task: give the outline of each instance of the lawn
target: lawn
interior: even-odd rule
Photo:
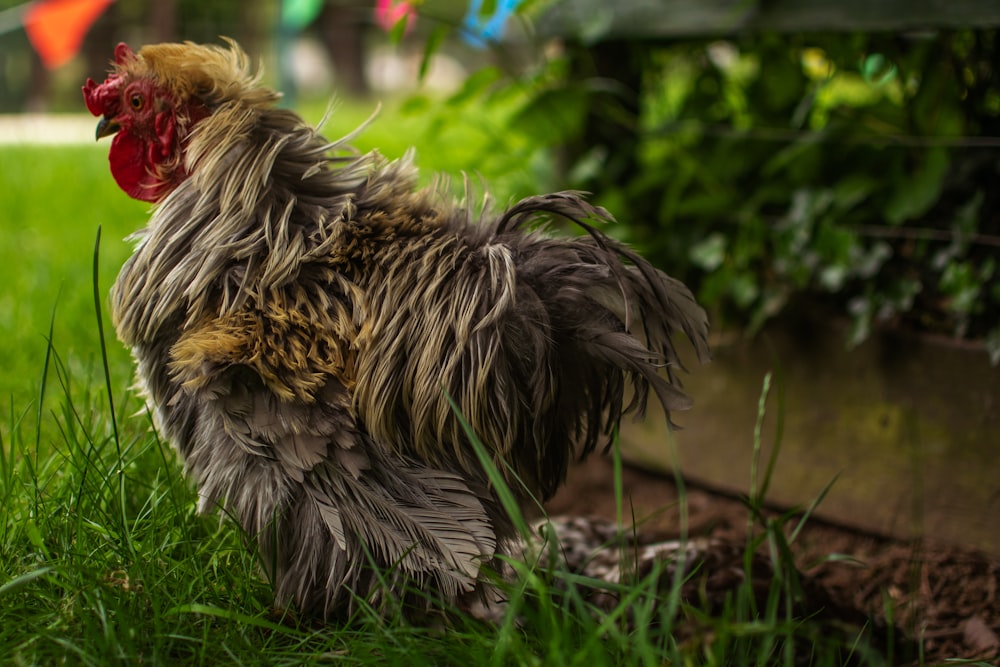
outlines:
[[[511,606],[497,626],[456,617],[448,624],[412,625],[398,618],[378,619],[363,613],[348,623],[321,625],[298,621],[292,612],[272,609],[270,589],[231,523],[194,514],[195,496],[167,444],[159,439],[138,399],[130,392],[131,364],[107,322],[106,293],[129,249],[124,237],[144,223],[149,206],[125,198],[106,171],[106,144],[57,147],[4,146],[0,151],[0,177],[4,215],[0,262],[2,297],[0,394],[5,400],[0,463],[0,661],[11,664],[323,664],[333,662],[423,665],[533,664],[537,665],[792,664],[792,644],[812,650],[813,664],[841,664],[843,652],[819,642],[813,625],[779,611],[778,600],[791,593],[793,578],[777,578],[766,609],[756,609],[750,591],[737,592],[717,619],[679,601],[679,580],[657,587],[657,574],[616,592],[624,601],[610,612],[593,609],[567,572],[524,569],[508,590]],[[441,125],[430,101],[412,104],[421,114],[405,114],[393,105],[355,143],[361,148],[376,146],[392,158],[416,143],[421,165],[430,170],[479,172],[498,183],[500,198],[519,194],[542,174],[531,148],[511,137],[498,144],[492,115],[472,115]],[[345,103],[328,123],[329,136],[342,134],[365,118],[371,105]],[[672,630],[682,616],[702,629],[681,646]],[[96,289],[103,316],[104,349],[95,309],[94,249],[99,229],[101,238]],[[780,547],[780,530],[764,534]],[[306,112],[311,119],[323,114],[321,105]]]

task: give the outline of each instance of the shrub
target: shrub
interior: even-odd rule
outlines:
[[[667,270],[693,285],[718,322],[752,333],[791,304],[814,300],[831,304],[852,322],[848,343],[861,343],[875,327],[900,327],[984,343],[994,364],[1000,362],[1000,284],[997,261],[1000,238],[1000,195],[994,186],[1000,173],[1000,41],[996,30],[967,30],[918,34],[747,35],[730,41],[696,40],[662,43],[626,41],[570,46],[535,69],[512,78],[478,75],[441,113],[456,113],[475,94],[500,101],[515,91],[523,97],[506,130],[527,137],[532,149],[554,149],[559,167],[553,186],[589,190],[627,225],[619,232]],[[516,158],[528,163],[534,153],[525,150]]]

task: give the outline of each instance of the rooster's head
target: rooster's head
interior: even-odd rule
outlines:
[[[150,202],[160,201],[186,179],[192,168],[186,159],[185,150],[199,124],[226,104],[269,105],[279,96],[268,89],[257,86],[257,77],[250,75],[245,54],[236,43],[230,42],[229,47],[198,45],[192,43],[147,45],[136,53],[124,43],[117,45],[111,72],[102,84],[88,79],[82,90],[90,113],[101,117],[97,127],[97,139],[114,134],[109,156],[111,171],[118,185],[131,197]]]

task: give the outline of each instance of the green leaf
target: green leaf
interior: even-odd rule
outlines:
[[[423,81],[429,69],[432,58],[439,49],[449,32],[449,29],[443,25],[438,25],[431,32],[426,41],[421,60],[418,73],[418,81]]]
[[[851,324],[851,330],[848,337],[848,347],[853,348],[860,344],[869,337],[871,330],[872,318],[875,307],[872,296],[868,294],[853,297],[848,303],[848,310],[852,317]]]
[[[850,210],[867,199],[872,193],[877,191],[882,185],[878,178],[872,173],[847,174],[837,182],[833,187],[834,200],[833,207],[837,210],[842,212]]]
[[[579,135],[582,129],[586,105],[587,93],[579,86],[568,86],[543,90],[528,100],[510,121],[511,129],[520,132],[539,145],[554,145],[564,143],[567,138]]]
[[[717,232],[710,235],[700,242],[691,247],[689,254],[691,261],[697,266],[707,272],[715,271],[722,264],[725,259],[727,242],[725,236]]]
[[[987,352],[989,356],[991,365],[996,366],[1000,365],[1000,326],[999,326],[992,329],[986,336],[984,342]]]
[[[491,86],[503,77],[502,71],[495,67],[485,67],[477,71],[467,78],[461,88],[448,99],[448,104],[452,106],[458,106],[463,105],[478,97]]]
[[[883,86],[896,79],[898,73],[898,69],[894,63],[881,53],[872,53],[862,58],[859,64],[859,70],[864,81],[877,87]]]
[[[585,154],[572,166],[568,175],[568,179],[571,184],[580,184],[589,183],[599,178],[604,169],[607,159],[607,148],[603,146],[596,146]]]
[[[892,247],[887,243],[883,241],[878,241],[871,246],[866,252],[862,252],[852,263],[854,271],[859,277],[867,279],[874,277],[885,263],[893,254]]]
[[[773,177],[785,170],[790,170],[817,154],[821,154],[826,136],[824,131],[814,132],[792,142],[775,152],[773,156],[766,161],[761,169],[761,176]]]
[[[408,13],[404,13],[395,23],[392,27],[390,34],[390,42],[397,46],[401,44],[408,28],[410,19],[410,15]]]
[[[25,533],[32,545],[44,558],[50,558],[50,554],[47,546],[37,525],[34,521],[29,520],[23,523],[23,529]]]
[[[942,275],[940,286],[942,292],[949,296],[948,308],[953,312],[964,315],[972,312],[977,305],[981,286],[980,280],[970,262],[952,262],[946,267]]]
[[[414,94],[409,96],[400,104],[399,109],[403,115],[416,116],[423,114],[429,114],[432,109],[432,103],[429,97],[423,94]]]
[[[734,275],[729,287],[729,292],[734,302],[742,308],[747,308],[756,300],[760,292],[757,283],[752,275],[745,273]]]
[[[837,292],[842,288],[849,275],[849,271],[847,266],[843,264],[832,264],[821,268],[818,278],[819,283],[823,289],[829,292]]]
[[[946,149],[939,147],[927,149],[924,160],[911,176],[897,183],[894,193],[885,207],[884,214],[889,223],[897,225],[919,217],[924,214],[938,201],[949,166],[949,158]]]
[[[612,6],[602,5],[597,5],[596,11],[588,12],[585,17],[580,17],[579,32],[579,36],[582,42],[587,45],[596,43],[607,34],[614,24],[615,12]]]

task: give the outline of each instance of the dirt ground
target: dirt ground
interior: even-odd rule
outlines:
[[[793,545],[806,590],[813,590],[835,614],[862,615],[884,624],[887,608],[893,609],[893,626],[922,648],[924,663],[930,665],[957,658],[982,660],[986,664],[1000,664],[1000,557],[931,542],[903,543],[811,519]],[[627,466],[622,479],[626,501],[625,516],[636,516],[640,543],[677,539],[680,519],[677,487],[672,479]],[[688,482],[685,493],[690,539],[709,538],[715,549],[739,552],[747,535],[747,510],[740,500]],[[596,456],[572,469],[567,484],[546,508],[550,516],[567,515],[614,520],[615,513],[614,475],[610,459]],[[852,558],[817,564],[828,554],[844,554]]]

